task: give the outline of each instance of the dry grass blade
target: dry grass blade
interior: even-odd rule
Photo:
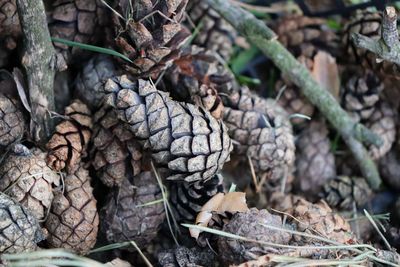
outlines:
[[[382,233],[379,229],[377,225],[374,220],[368,212],[368,211],[364,209],[364,212],[366,216],[375,229],[378,233],[379,235],[382,239],[385,245],[388,250],[391,250],[391,247],[389,243]]]

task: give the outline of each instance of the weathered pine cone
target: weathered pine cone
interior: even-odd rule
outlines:
[[[39,223],[33,215],[15,200],[0,192],[0,220],[1,224],[0,239],[0,253],[11,253],[11,254],[37,250],[37,243],[44,239]]]
[[[93,110],[98,108],[103,100],[104,94],[101,89],[104,82],[108,79],[116,75],[117,71],[115,66],[111,58],[103,54],[99,54],[94,56],[84,65],[82,69],[78,74],[75,81],[75,95]]]
[[[216,175],[210,179],[206,181],[198,181],[193,183],[181,182],[171,182],[169,193],[170,193],[170,200],[173,208],[175,212],[177,221],[195,222],[194,221],[195,218],[200,211],[204,204],[216,194],[223,191],[223,180],[221,175]]]
[[[186,23],[188,27],[192,26],[199,27],[199,33],[195,37],[192,44],[198,45],[212,51],[216,52],[225,60],[229,60],[229,59],[233,52],[233,45],[238,34],[236,30],[204,1],[200,0],[193,0],[188,2],[188,5],[186,10],[194,26],[190,22]]]
[[[229,158],[229,154],[232,149],[232,144],[225,126],[222,122],[215,119],[207,112],[201,108],[193,105],[174,101],[169,98],[167,93],[159,91],[148,81],[140,80],[132,82],[125,76],[109,79],[105,85],[106,97],[106,103],[114,108],[119,119],[126,123],[128,128],[138,140],[142,140],[145,149],[150,149],[152,157],[169,180],[183,180],[190,182],[209,179],[215,175]]]
[[[0,167],[0,191],[5,193],[19,202],[29,210],[39,220],[43,220],[49,210],[54,197],[53,188],[60,185],[60,176],[48,167],[45,160],[47,154],[37,149],[33,149],[30,151],[25,147],[19,146],[23,148],[20,154],[13,153],[8,156]]]
[[[17,46],[18,40],[21,36],[21,29],[17,11],[16,0],[0,0],[0,38],[1,42],[0,47],[0,68],[7,66],[10,62],[10,57],[12,52]]]
[[[324,185],[323,196],[326,201],[331,207],[335,207],[340,209],[351,210],[353,209],[353,204],[360,208],[368,202],[372,195],[372,191],[364,178],[360,177],[339,176],[331,180]]]
[[[125,178],[138,175],[142,170],[141,166],[142,154],[143,152],[140,143],[136,141],[132,133],[127,129],[126,124],[118,120],[116,113],[113,109],[104,107],[103,107],[97,111],[94,117],[94,131],[92,140],[93,144],[93,147],[91,152],[92,164],[99,178],[105,185],[110,187],[119,186]]]
[[[189,248],[181,246],[164,251],[158,252],[158,260],[159,266],[164,267],[173,267],[194,266],[213,266],[215,257],[215,254],[208,248],[203,249],[198,247]]]
[[[49,233],[47,239],[49,246],[55,248],[63,248],[75,251],[80,254],[85,254],[96,244],[99,221],[99,217],[96,206],[96,201],[93,195],[90,180],[89,172],[81,165],[74,173],[66,176],[64,182],[64,191],[56,193],[53,201],[51,210],[46,221],[45,226]]]
[[[131,183],[128,179],[124,179],[120,187],[115,189],[109,196],[107,204],[103,208],[100,214],[101,224],[101,231],[105,233],[106,237],[109,242],[114,243],[134,240],[139,247],[145,247],[157,234],[157,232],[165,217],[164,207],[162,203],[150,204],[152,202],[162,198],[161,190],[154,175],[150,172],[143,172],[135,177]]]
[[[22,109],[21,105],[14,99],[5,95],[0,94],[0,151],[4,149],[10,145],[21,140],[24,134],[26,127],[26,123],[23,116]]]
[[[74,173],[77,169],[81,160],[81,158],[86,156],[86,149],[92,133],[91,129],[92,127],[92,122],[91,113],[87,106],[79,100],[74,100],[70,105],[65,108],[65,113],[66,119],[56,126],[55,132],[45,147],[48,149],[47,164],[56,171],[62,171],[65,167],[68,173]]]
[[[116,11],[123,16],[128,16],[127,21],[114,14],[113,20],[115,25],[115,44],[119,51],[127,57],[133,62],[129,64],[123,63],[124,68],[134,75],[145,78],[151,76],[158,76],[159,73],[171,65],[173,59],[179,56],[180,48],[185,42],[190,35],[189,31],[179,22],[184,18],[184,13],[188,0],[138,0],[133,2],[126,0],[118,0]]]
[[[299,190],[306,193],[311,197],[316,196],[320,191],[321,187],[331,179],[336,177],[336,172],[335,159],[333,154],[331,151],[331,146],[328,134],[328,129],[324,121],[316,121],[312,120],[309,124],[300,134],[300,135],[296,141],[296,148],[298,153],[296,156],[296,180]]]

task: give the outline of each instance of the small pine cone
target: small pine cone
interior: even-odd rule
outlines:
[[[115,189],[110,195],[107,203],[103,208],[100,215],[101,221],[101,231],[105,233],[106,237],[109,242],[114,243],[134,240],[139,247],[145,247],[150,241],[156,237],[157,232],[165,217],[164,207],[162,203],[145,205],[162,198],[161,191],[154,175],[150,172],[143,172],[134,178],[132,184],[128,179],[124,179],[120,187]]]
[[[13,199],[2,193],[0,193],[0,220],[1,224],[0,239],[0,253],[8,253],[13,254],[36,250],[37,248],[36,242],[37,243],[44,239],[39,223],[33,215],[21,205]]]
[[[299,190],[308,194],[307,195],[312,197],[317,195],[320,191],[321,187],[330,179],[336,177],[335,157],[331,151],[331,145],[329,140],[327,127],[324,121],[312,121],[302,133],[301,133],[296,142],[296,146],[298,153],[296,156],[296,180]]]
[[[104,32],[110,24],[109,17],[111,11],[103,4],[101,0],[56,0],[51,2],[49,9],[48,20],[49,31],[52,37],[62,38],[71,41],[93,45],[99,44],[104,35]],[[83,56],[86,56],[84,51],[74,47],[73,48],[61,43],[55,42],[54,44],[63,57],[66,62],[71,63],[79,63]]]
[[[353,204],[360,208],[368,202],[372,195],[372,191],[367,183],[364,178],[360,177],[339,176],[327,182],[324,186],[323,196],[326,201],[331,207],[335,207],[340,209],[351,210],[353,209]]]
[[[201,248],[197,247],[189,248],[180,246],[173,249],[165,250],[167,251],[162,251],[158,253],[158,260],[159,266],[164,267],[185,267],[194,266],[192,267],[199,266],[197,267],[204,266],[214,266],[215,262],[215,254],[208,248]]]
[[[8,156],[0,167],[0,191],[5,193],[19,202],[31,211],[34,216],[39,220],[44,219],[50,207],[53,200],[53,188],[60,185],[60,176],[48,167],[45,160],[47,154],[37,149],[32,149],[30,152],[26,147],[20,146],[24,148],[21,154],[14,153]]]
[[[239,143],[235,148],[235,152],[239,155],[247,162],[247,155],[252,161],[256,172],[271,172],[270,180],[280,180],[285,172],[291,170],[293,166],[295,148],[291,125],[286,112],[271,99],[264,99],[250,92],[248,88],[242,87],[240,90],[223,99],[225,104],[224,115],[224,121],[228,127],[231,138]]]
[[[376,109],[376,105],[379,99],[379,93],[383,90],[384,86],[380,79],[373,73],[369,71],[362,75],[352,76],[346,83],[342,90],[341,102],[344,109],[349,112],[352,117],[358,120],[368,120],[368,119]]]
[[[169,180],[183,180],[190,182],[201,180],[207,180],[214,176],[222,167],[225,162],[229,160],[229,155],[232,149],[232,144],[225,125],[211,116],[211,114],[196,106],[171,100],[167,93],[159,91],[148,81],[140,80],[132,82],[125,75],[113,79],[109,79],[105,85],[106,97],[106,103],[114,108],[119,119],[126,123],[129,129],[137,139],[142,140],[145,149],[149,148],[156,163],[164,172]]]
[[[1,150],[12,144],[21,140],[23,136],[24,132],[26,128],[26,123],[23,116],[22,108],[18,102],[14,99],[5,95],[0,94],[0,150]]]
[[[17,47],[18,40],[22,34],[19,20],[17,11],[16,0],[0,0],[0,42],[1,40],[0,49],[0,67],[2,68],[8,65],[12,51]]]
[[[184,18],[184,13],[188,0],[138,0],[133,3],[127,0],[118,0],[116,11],[123,15],[129,17],[129,21],[114,15],[113,19],[115,26],[115,44],[122,54],[126,55],[133,63],[127,64],[124,60],[123,64],[124,68],[132,74],[139,77],[146,78],[150,76],[156,76],[171,65],[172,61],[179,56],[180,48],[186,41],[190,35],[189,31],[179,22]]]
[[[101,91],[103,83],[108,79],[114,76],[117,72],[116,68],[111,58],[103,54],[99,54],[94,56],[85,64],[80,72],[79,72],[75,81],[75,91],[76,97],[80,99],[92,109],[97,109],[100,105],[104,96],[104,92]]]
[[[368,149],[372,159],[376,160],[384,156],[388,152],[389,152],[395,140],[396,130],[396,114],[389,104],[382,101],[377,105],[375,110],[365,123],[365,126],[373,132],[382,138],[384,144],[379,147],[372,145],[369,146]]]
[[[232,234],[241,236],[250,239],[278,244],[288,244],[292,236],[287,232],[272,230],[262,225],[263,224],[280,228],[284,228],[281,217],[279,216],[270,214],[266,209],[260,210],[253,208],[246,212],[236,213],[229,222],[223,226],[223,231]],[[271,248],[261,244],[243,241],[235,239],[229,239],[225,237],[218,237],[218,249],[222,260],[226,266],[229,264],[238,264],[245,261],[253,259],[257,256],[265,254],[271,250]]]
[[[194,25],[190,25],[193,26],[200,27],[199,32],[195,37],[192,44],[198,45],[207,49],[218,53],[224,60],[228,61],[233,52],[233,47],[238,34],[236,30],[204,1],[200,0],[193,0],[189,2],[186,10],[190,18]],[[190,23],[185,23],[189,26]]]
[[[383,180],[387,185],[395,190],[400,191],[400,158],[399,153],[397,147],[393,147],[386,155],[379,159],[379,171],[381,176]]]
[[[51,210],[48,216],[45,226],[49,233],[47,242],[51,248],[63,248],[72,250],[80,254],[85,254],[96,244],[99,221],[99,217],[96,206],[96,201],[92,192],[93,190],[90,184],[91,179],[87,170],[81,165],[74,173],[66,176],[64,183],[64,188],[63,192],[58,192],[55,196],[53,201]]]
[[[86,149],[91,136],[92,121],[90,109],[79,100],[74,100],[70,105],[65,108],[65,115],[67,118],[56,127],[56,130],[52,137],[49,141],[46,146],[49,152],[48,153],[47,162],[50,167],[57,171],[60,171],[66,168],[68,173],[74,173],[78,167],[82,157],[86,156]]]
[[[119,186],[125,178],[138,175],[142,170],[141,164],[142,156],[142,148],[138,141],[135,140],[133,135],[127,128],[125,124],[118,120],[116,113],[113,109],[102,107],[94,116],[94,121],[93,148],[91,152],[92,164],[103,184],[109,187]]]
[[[200,211],[204,204],[215,195],[218,193],[223,192],[223,180],[221,175],[216,175],[210,179],[206,181],[198,181],[194,183],[180,182],[172,182],[169,190],[170,196],[170,200],[175,212],[177,221],[195,222],[194,221],[195,218]]]

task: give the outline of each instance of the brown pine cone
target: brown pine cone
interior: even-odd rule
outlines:
[[[367,120],[376,109],[376,105],[379,99],[379,95],[384,87],[383,83],[380,80],[373,72],[368,71],[361,75],[353,76],[347,81],[342,89],[341,95],[341,99],[342,105],[345,110],[349,112],[352,117],[359,121],[362,120]]]
[[[372,191],[367,183],[364,178],[360,177],[338,176],[336,178],[332,179],[327,183],[324,186],[323,196],[326,201],[331,207],[335,207],[340,209],[351,210],[353,209],[353,203],[360,208],[366,204],[372,195]]]
[[[157,234],[157,232],[165,217],[164,207],[162,203],[150,204],[154,201],[162,198],[161,191],[154,175],[150,172],[143,172],[135,177],[131,183],[128,179],[124,179],[120,187],[115,189],[109,196],[108,202],[103,208],[100,214],[101,222],[101,231],[105,233],[107,240],[112,243],[128,241],[134,240],[139,247],[145,247]]]
[[[1,40],[0,49],[0,67],[2,68],[8,65],[10,60],[11,52],[17,47],[18,41],[22,34],[19,20],[17,11],[16,0],[0,0],[0,42]]]
[[[127,64],[124,60],[123,64],[124,68],[134,75],[145,78],[151,76],[158,76],[159,73],[169,67],[174,59],[179,56],[180,48],[186,41],[190,35],[189,31],[179,22],[184,18],[184,13],[188,0],[138,0],[133,3],[127,0],[118,0],[116,11],[126,19],[124,19],[114,14],[113,20],[115,25],[115,44],[120,52],[128,57],[133,63]]]
[[[60,185],[60,176],[48,167],[45,160],[47,154],[37,149],[32,149],[30,152],[27,148],[20,145],[23,148],[20,154],[14,153],[9,155],[0,167],[0,191],[5,193],[19,202],[32,212],[33,215],[39,220],[43,220],[49,210],[54,197],[53,192],[53,188]]]
[[[126,123],[128,128],[138,140],[142,140],[145,149],[149,149],[156,163],[170,180],[183,180],[190,182],[209,179],[215,175],[229,159],[229,155],[232,148],[232,144],[225,126],[222,122],[213,118],[211,114],[196,106],[171,100],[167,93],[159,91],[148,81],[140,80],[132,82],[125,76],[121,76],[108,80],[105,86],[106,95],[106,103],[114,108],[119,119]]]
[[[48,150],[47,162],[50,167],[57,171],[62,171],[65,167],[68,173],[74,173],[77,169],[81,160],[81,158],[86,156],[86,149],[91,136],[92,121],[90,109],[79,100],[74,100],[70,105],[65,108],[65,113],[66,119],[56,127],[56,131],[48,142],[46,146]]]
[[[320,191],[321,187],[331,179],[336,177],[335,157],[331,151],[331,144],[328,135],[328,129],[324,121],[314,121],[313,119],[300,135],[296,141],[296,146],[298,154],[296,156],[296,182],[300,190],[308,195],[306,196],[315,197]]]
[[[400,191],[400,158],[399,154],[398,149],[397,147],[393,147],[388,153],[381,158],[379,160],[379,171],[382,178],[385,183],[389,186],[395,190]]]
[[[91,152],[92,164],[97,173],[98,176],[104,185],[111,187],[120,185],[124,179],[138,175],[142,170],[141,163],[143,151],[141,145],[134,138],[133,134],[127,129],[126,124],[118,120],[116,112],[110,108],[103,107],[94,114],[94,120],[93,147]]]
[[[47,242],[51,248],[63,248],[72,250],[80,254],[85,254],[96,244],[99,221],[99,217],[96,206],[96,200],[93,195],[93,190],[90,184],[91,179],[87,170],[81,165],[74,173],[66,176],[64,182],[64,188],[63,192],[58,192],[55,196],[53,201],[51,210],[48,216],[45,226],[49,233]]]
[[[250,92],[248,88],[243,87],[238,91],[233,93],[229,96],[224,96],[223,100],[225,105],[224,114],[224,121],[228,127],[231,138],[239,143],[235,147],[235,152],[242,157],[242,160],[247,162],[247,155],[252,161],[256,172],[271,172],[270,180],[280,180],[285,172],[289,171],[293,168],[295,147],[292,131],[292,127],[285,111],[271,99],[264,99]]]
[[[49,30],[52,37],[62,38],[71,41],[93,45],[97,45],[103,39],[108,26],[110,25],[109,17],[111,11],[103,4],[101,0],[53,0],[49,7],[48,22]],[[82,56],[86,56],[85,52],[88,52],[75,47],[70,47],[64,44],[58,42],[54,42],[54,45],[68,63],[78,63],[82,60]]]
[[[188,5],[186,10],[190,19],[193,24],[187,22],[188,27],[192,26],[199,27],[199,32],[195,37],[192,43],[218,53],[224,60],[229,60],[229,59],[233,52],[233,47],[238,34],[236,30],[204,1],[200,0],[193,0],[188,2]]]
[[[117,71],[115,66],[111,58],[103,54],[93,56],[87,63],[85,63],[82,69],[78,74],[75,81],[75,95],[86,104],[93,110],[98,108],[102,101],[105,93],[101,91],[103,83],[108,79],[116,75]]]
[[[0,150],[4,149],[8,146],[21,140],[24,134],[26,127],[26,123],[23,116],[22,109],[21,105],[14,99],[0,93]]]
[[[171,183],[169,192],[170,194],[170,201],[175,212],[177,221],[194,222],[195,218],[200,211],[204,204],[216,194],[223,191],[223,180],[221,175],[216,175],[210,179],[206,181],[198,181],[193,183],[181,182],[175,182]]]
[[[183,267],[187,266],[187,267],[191,266],[195,267],[206,266],[213,266],[215,263],[215,254],[208,248],[202,248],[196,247],[190,248],[179,246],[178,247],[164,251],[158,252],[158,260],[159,266],[164,267]]]
[[[0,192],[0,220],[1,224],[0,237],[0,253],[8,253],[12,254],[31,251],[38,249],[36,243],[37,243],[44,239],[39,223],[33,215],[15,200]]]

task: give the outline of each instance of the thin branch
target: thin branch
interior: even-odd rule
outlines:
[[[375,165],[368,154],[367,150],[363,147],[362,143],[380,146],[382,142],[381,138],[362,125],[355,122],[340,106],[332,95],[315,81],[307,68],[295,59],[291,53],[278,41],[275,33],[260,20],[258,20],[255,16],[229,1],[223,0],[207,0],[211,7],[221,14],[239,33],[245,37],[262,51],[267,56],[272,60],[275,64],[293,83],[299,87],[312,104],[314,104],[329,121],[334,128],[339,132],[356,158],[364,177],[365,177],[373,189],[377,189],[381,183],[380,177]]]

